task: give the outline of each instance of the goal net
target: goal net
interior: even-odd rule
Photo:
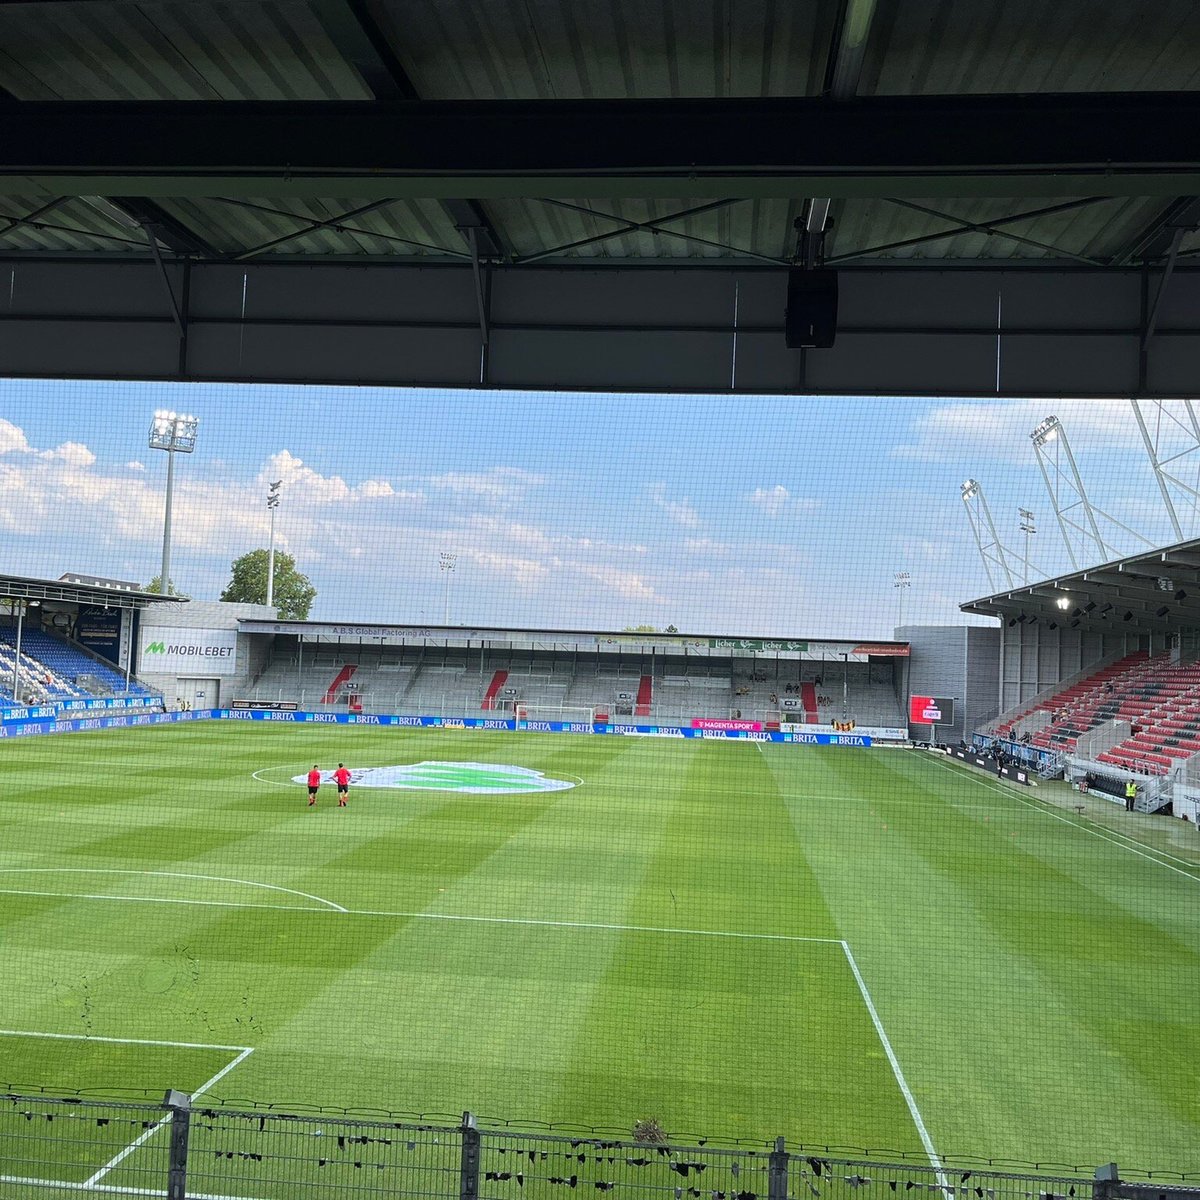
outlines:
[[[518,702],[514,705],[516,721],[565,722],[592,725],[595,719],[595,709],[591,707],[558,705],[528,705]]]

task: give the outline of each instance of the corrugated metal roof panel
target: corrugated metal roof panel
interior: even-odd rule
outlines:
[[[1149,224],[1162,203],[1143,199],[1108,199],[1082,207],[1060,210],[1072,201],[1061,198],[1023,200],[1018,207],[1007,199],[936,200],[894,201],[848,201],[838,206],[828,254],[836,262],[851,256],[904,259],[1004,259],[1078,257],[1107,262],[1136,232]],[[1005,222],[992,230],[963,228],[963,223],[979,227],[998,220]],[[1005,219],[1021,213],[1036,213],[1045,209],[1060,209],[1016,220]]]
[[[94,101],[176,100],[321,100],[370,98],[360,76],[337,51],[310,4],[297,0],[263,0],[255,3],[151,3],[127,4],[86,2],[0,6],[0,85],[20,99]]]
[[[783,0],[736,3],[732,0],[665,0],[655,5],[636,0],[530,0],[522,5],[451,0],[436,4],[415,5],[403,0],[370,0],[370,9],[423,99],[544,98],[548,99],[695,96],[805,95],[819,92],[836,3],[798,4]]]
[[[4,197],[0,204],[0,249],[12,251],[42,251],[56,253],[89,252],[110,254],[126,252],[148,254],[148,241],[140,230],[130,228],[83,199],[63,199],[47,210],[46,197]],[[42,213],[31,220],[23,220],[33,213]]]
[[[862,95],[961,94],[1194,89],[1200,82],[1200,7],[1191,0],[1124,0],[1120,3],[1046,3],[1042,0],[879,0],[859,91]]]
[[[271,197],[210,200],[173,199],[161,201],[163,208],[222,252],[235,256],[258,250],[264,255],[386,255],[465,254],[465,243],[439,203],[430,200],[381,202],[350,198],[307,201]]]

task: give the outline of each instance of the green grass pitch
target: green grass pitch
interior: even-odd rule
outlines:
[[[1092,801],[1085,815],[916,752],[582,736],[207,723],[6,742],[0,808],[0,923],[3,987],[0,1081],[19,1087],[200,1091],[217,1098],[500,1117],[621,1128],[652,1114],[673,1134],[784,1135],[797,1142],[1088,1164],[1110,1160],[1142,1168],[1193,1168],[1200,1121],[1194,1070],[1200,1059],[1200,845],[1194,828]],[[525,767],[575,786],[507,795],[356,787],[342,811],[327,784],[314,811],[292,777],[343,760],[354,768],[466,762]]]

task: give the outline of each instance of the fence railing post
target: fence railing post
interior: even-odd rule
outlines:
[[[170,1138],[166,1195],[168,1200],[186,1200],[186,1179],[191,1107],[191,1098],[189,1094],[170,1089],[164,1095],[163,1106],[170,1111]]]
[[[462,1140],[460,1166],[460,1200],[477,1200],[479,1191],[480,1153],[481,1137],[473,1114],[469,1111],[464,1111],[460,1129]]]
[[[1094,1179],[1093,1200],[1111,1200],[1116,1187],[1120,1183],[1117,1163],[1109,1163],[1100,1166],[1096,1169]]]
[[[775,1141],[773,1150],[769,1160],[769,1178],[768,1182],[769,1200],[787,1200],[788,1192],[788,1174],[789,1156],[785,1147],[785,1140],[783,1136],[779,1136]]]

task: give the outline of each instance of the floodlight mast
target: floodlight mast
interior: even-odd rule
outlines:
[[[1163,400],[1145,400],[1131,399],[1130,403],[1149,458],[1177,541],[1183,541],[1184,534],[1171,493],[1169,485],[1176,487],[1184,494],[1192,509],[1192,523],[1194,528],[1200,494],[1200,425],[1191,399],[1181,401],[1184,419],[1176,415],[1176,411]],[[1188,484],[1178,473],[1185,464],[1195,468],[1195,483]],[[1154,423],[1153,438],[1147,424],[1141,405],[1149,405]],[[1190,464],[1181,463],[1190,455]]]
[[[1154,542],[1093,504],[1087,494],[1064,428],[1058,418],[1052,415],[1043,420],[1029,435],[1073,568],[1080,568],[1072,533],[1079,537],[1081,547],[1086,547],[1089,541],[1095,545],[1093,563],[1104,562],[1117,555],[1101,534],[1097,516],[1134,537],[1148,547],[1154,548]],[[1071,513],[1081,509],[1086,522],[1086,527]]]
[[[911,573],[907,571],[895,572],[893,586],[898,592],[898,610],[897,627],[903,627],[904,592],[911,588]]]
[[[276,511],[280,502],[279,491],[283,480],[270,482],[267,497],[267,505],[270,515],[270,531],[267,576],[266,605],[269,607],[273,606],[275,552],[275,525]]]
[[[174,458],[175,453],[193,453],[195,448],[198,425],[198,418],[191,415],[178,414],[173,411],[159,410],[154,413],[148,437],[149,448],[163,450],[168,454],[168,464],[165,501],[162,561],[160,579],[160,593],[164,595],[173,594],[170,579],[171,530],[173,490]]]
[[[991,587],[1003,586],[1006,580],[1010,589],[1014,584],[1004,547],[999,538],[981,484],[973,479],[967,479],[961,486],[961,496],[974,537]],[[999,586],[996,581],[1001,572],[1002,576]],[[993,575],[993,567],[997,568],[997,574]]]
[[[1023,577],[1026,584],[1030,584],[1030,557],[1029,552],[1031,536],[1037,533],[1035,516],[1033,512],[1020,506],[1018,510],[1020,521],[1019,528],[1024,535],[1024,548]]]
[[[445,581],[444,604],[444,625],[449,626],[450,608],[450,580],[456,565],[457,553],[449,552],[439,552],[439,569],[444,575]]]

